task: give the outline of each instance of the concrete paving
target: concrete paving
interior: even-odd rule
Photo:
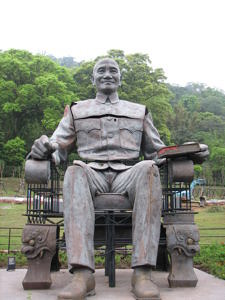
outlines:
[[[56,300],[58,292],[70,281],[71,277],[67,270],[62,270],[59,272],[52,273],[52,287],[48,290],[40,290],[24,291],[21,284],[26,272],[26,269],[18,269],[8,272],[2,268],[0,271],[0,300]],[[159,286],[162,300],[225,300],[225,281],[218,279],[213,276],[199,270],[195,269],[196,274],[199,280],[197,286],[194,288],[169,288],[167,280],[168,273],[155,271],[153,274],[153,280]],[[88,300],[135,300],[130,290],[130,282],[132,270],[128,269],[124,270],[116,270],[116,288],[110,288],[108,286],[107,277],[104,276],[104,270],[96,270],[95,276],[96,280],[96,295],[92,297],[88,297]]]

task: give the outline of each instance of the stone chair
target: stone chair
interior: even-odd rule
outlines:
[[[58,259],[58,252],[60,247],[65,248],[65,241],[60,241],[60,228],[63,224],[63,215],[60,198],[62,193],[59,186],[60,178],[59,173],[51,161],[35,161],[31,160],[27,161],[25,170],[28,183],[27,210],[26,214],[27,218],[27,223],[24,228],[22,240],[23,244],[22,251],[27,257],[28,263],[28,270],[23,281],[23,285],[24,289],[38,289],[49,288],[51,285],[50,269],[59,270],[60,266]],[[157,262],[157,267],[162,270],[167,270],[168,263],[170,270],[168,280],[170,287],[194,287],[197,283],[197,278],[193,269],[193,257],[199,250],[199,234],[198,229],[194,222],[194,214],[191,210],[190,185],[194,175],[193,168],[193,162],[185,157],[181,158],[177,159],[168,159],[160,171],[163,190],[163,206],[161,232]],[[132,244],[132,209],[128,200],[124,195],[107,193],[107,194],[98,194],[93,200],[95,209],[95,247],[105,245],[105,275],[109,277],[109,287],[115,287],[115,252],[118,247]],[[182,196],[186,191],[186,199]],[[170,258],[170,265],[169,262],[168,255]]]

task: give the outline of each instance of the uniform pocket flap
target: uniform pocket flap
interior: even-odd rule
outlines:
[[[82,131],[89,132],[93,130],[100,130],[101,128],[100,124],[100,120],[98,119],[92,119],[88,118],[90,119],[85,119],[75,120],[75,128],[76,132]]]
[[[123,118],[119,120],[119,128],[122,130],[127,130],[131,132],[139,131],[143,131],[143,120],[139,119],[127,119]]]

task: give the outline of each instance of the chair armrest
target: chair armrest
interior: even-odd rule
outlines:
[[[47,184],[51,176],[51,161],[49,160],[41,160],[28,159],[25,163],[25,179],[28,184]]]
[[[194,176],[194,164],[192,160],[188,159],[185,157],[184,157],[176,160],[175,159],[171,160],[168,160],[168,178],[170,183],[175,182],[182,182],[189,183],[193,180]]]

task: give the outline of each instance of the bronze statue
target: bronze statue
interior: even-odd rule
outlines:
[[[52,137],[43,136],[34,142],[31,153],[32,158],[45,159],[51,152],[56,164],[66,160],[68,151],[76,144],[77,152],[82,159],[90,162],[86,164],[82,161],[76,160],[73,165],[68,168],[65,175],[63,191],[64,199],[64,218],[69,270],[73,275],[73,281],[59,294],[58,299],[84,299],[86,295],[94,295],[95,282],[93,274],[94,270],[94,249],[93,245],[94,225],[94,213],[93,198],[96,194],[110,192],[128,195],[133,208],[133,243],[132,266],[133,270],[132,283],[132,291],[137,299],[160,299],[158,287],[151,280],[151,271],[156,264],[158,246],[160,231],[161,203],[161,188],[158,167],[157,151],[165,146],[161,140],[150,115],[144,105],[118,99],[117,90],[121,83],[121,76],[119,66],[114,60],[107,58],[97,62],[94,68],[92,80],[97,89],[96,98],[73,103],[70,107],[66,107],[64,115]],[[196,156],[201,160],[208,155],[207,146],[202,146],[202,152]],[[129,166],[129,161],[138,160],[141,154],[145,160]]]

